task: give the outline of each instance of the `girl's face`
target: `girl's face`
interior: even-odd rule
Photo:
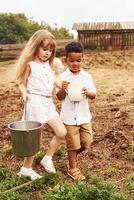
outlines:
[[[69,68],[72,73],[78,73],[81,69],[81,68],[83,61],[83,53],[72,52],[68,53],[68,54],[65,60]]]
[[[49,42],[47,41],[45,41],[43,46],[39,46],[36,57],[35,58],[36,60],[40,62],[44,62],[48,60],[49,60],[49,59],[51,55],[53,50],[49,44]]]

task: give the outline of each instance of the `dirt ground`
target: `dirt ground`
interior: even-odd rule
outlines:
[[[118,185],[118,187],[121,187],[127,178],[133,174],[134,170],[134,51],[116,51],[114,52],[87,52],[85,55],[85,64],[84,68],[92,74],[97,90],[97,96],[95,100],[89,102],[91,111],[93,116],[92,123],[94,134],[94,141],[89,152],[82,153],[79,157],[78,163],[83,173],[91,172],[102,177],[106,180],[110,180]],[[18,158],[8,151],[11,147],[11,142],[10,133],[7,127],[7,124],[14,121],[20,120],[22,114],[23,104],[17,83],[14,79],[16,69],[14,65],[11,65],[5,68],[0,68],[0,142],[0,165],[14,171],[18,171],[23,162],[22,158]],[[48,144],[52,135],[51,129],[46,125],[42,130],[41,153],[48,148]],[[67,179],[66,170],[67,159],[63,160],[57,159],[59,160],[54,159],[56,168],[60,170]],[[54,102],[56,103],[58,111],[60,111],[60,103],[54,95]],[[43,170],[39,165],[35,165],[36,170],[42,172]]]

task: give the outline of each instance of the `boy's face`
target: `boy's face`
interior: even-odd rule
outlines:
[[[83,53],[71,52],[69,53],[68,54],[66,58],[65,57],[65,62],[66,62],[69,68],[72,73],[78,73],[81,69],[82,64],[83,60]]]

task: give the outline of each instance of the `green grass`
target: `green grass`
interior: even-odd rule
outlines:
[[[16,60],[10,60],[8,61],[0,61],[0,67],[5,67],[11,64],[15,64]]]
[[[134,143],[132,143],[130,144],[129,155],[129,159],[132,161],[134,161]]]
[[[89,174],[86,175],[86,181],[81,182],[81,181],[71,181],[64,180],[62,174],[59,172],[54,175],[45,172],[43,178],[32,182],[28,185],[18,190],[15,190],[10,192],[4,193],[5,191],[10,189],[27,182],[29,181],[29,179],[25,177],[18,177],[15,173],[4,168],[0,168],[0,192],[2,192],[0,195],[0,200],[22,200],[26,200],[31,199],[30,196],[34,194],[36,195],[36,199],[41,200],[132,200],[134,187],[133,184],[134,177],[132,176],[128,181],[127,195],[123,194],[117,190],[115,186],[110,183],[103,180],[99,177]],[[129,195],[132,194],[131,196]]]
[[[115,167],[110,167],[112,168],[108,168],[105,172],[105,176],[106,175],[109,177],[113,177],[117,175],[118,171]]]

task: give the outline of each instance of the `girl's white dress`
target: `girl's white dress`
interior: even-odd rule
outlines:
[[[31,99],[26,103],[26,120],[33,121],[37,121],[42,123],[46,123],[50,120],[57,116],[58,116],[58,114],[53,103],[52,97],[51,97],[54,86],[55,79],[55,75],[49,63],[49,61],[47,61],[42,64],[38,63],[34,61],[32,61],[28,63],[31,69],[30,77],[29,75],[27,85],[27,90],[30,94]],[[23,114],[23,120],[24,118],[24,112]]]

